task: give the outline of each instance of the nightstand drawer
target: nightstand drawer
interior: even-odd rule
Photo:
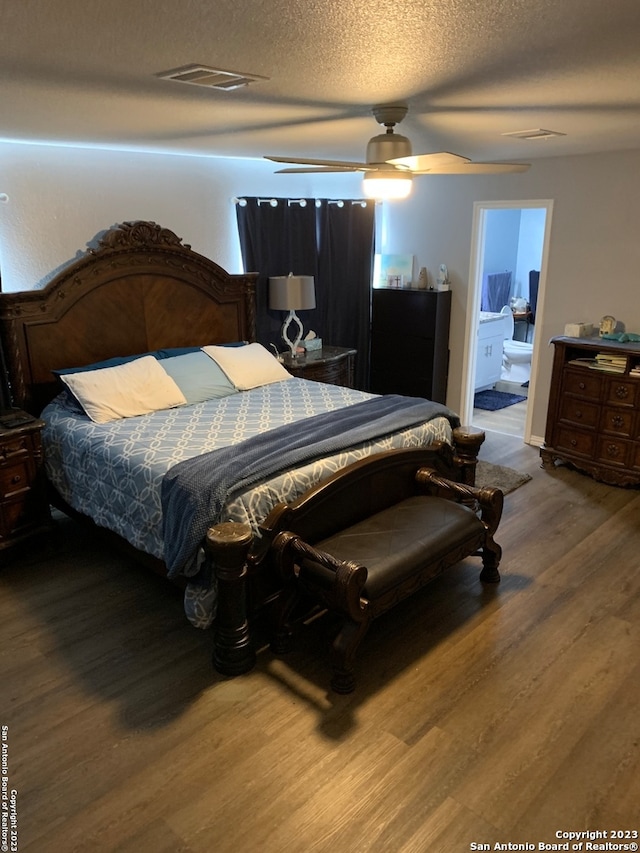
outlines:
[[[29,488],[32,480],[32,473],[29,456],[24,455],[12,464],[0,466],[0,500],[11,497]]]
[[[356,351],[352,349],[328,346],[323,346],[321,350],[312,351],[295,359],[291,359],[287,354],[283,356],[283,365],[292,375],[309,380],[349,387],[353,387],[354,377],[354,366]]]
[[[336,362],[323,365],[307,366],[302,375],[306,379],[339,385],[346,385],[348,377],[347,362],[344,361],[340,362]]]
[[[43,463],[40,433],[44,423],[40,420],[18,410],[14,410],[0,422],[0,551],[27,539],[37,532],[51,528],[51,520],[42,467]]]
[[[5,441],[0,444],[0,473],[4,466],[13,464],[16,458],[22,456],[28,459],[32,447],[29,435],[22,435]]]
[[[14,539],[36,525],[38,519],[30,505],[34,496],[28,488],[21,494],[17,494],[10,500],[4,500],[0,505],[0,546],[5,540]]]

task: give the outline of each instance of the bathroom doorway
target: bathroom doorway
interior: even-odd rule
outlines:
[[[463,421],[480,427],[519,436],[528,444],[531,436],[531,402],[534,396],[538,345],[535,333],[535,319],[542,316],[552,204],[551,200],[502,202],[475,202],[474,209],[465,347],[466,351],[461,412]],[[524,401],[501,410],[485,411],[473,407],[476,390],[493,390],[525,397]],[[539,274],[530,277],[531,270]]]

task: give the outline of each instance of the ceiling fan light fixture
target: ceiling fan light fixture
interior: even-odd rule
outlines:
[[[412,188],[412,175],[407,172],[381,171],[366,172],[363,181],[363,191],[366,197],[381,200],[386,200],[403,199],[408,197]]]

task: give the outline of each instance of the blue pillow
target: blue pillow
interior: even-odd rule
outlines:
[[[188,404],[201,402],[212,399],[221,398],[236,393],[238,389],[233,384],[227,377],[218,364],[203,352],[199,350],[172,357],[163,358],[158,361],[162,367],[178,386],[185,397]]]

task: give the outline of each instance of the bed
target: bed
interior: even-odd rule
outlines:
[[[269,373],[277,361],[255,342],[255,273],[233,275],[195,251],[173,232],[153,222],[136,221],[115,225],[41,290],[0,294],[0,326],[15,405],[43,418],[44,456],[53,505],[104,530],[150,565],[185,586],[185,610],[191,622],[198,627],[216,626],[214,659],[219,670],[233,674],[247,668],[251,618],[274,593],[267,560],[260,563],[260,576],[246,578],[246,566],[235,566],[233,531],[250,528],[252,537],[259,536],[259,524],[279,501],[290,501],[350,462],[396,447],[431,445],[442,475],[471,485],[483,433],[458,426],[456,419],[436,410],[421,422],[412,400],[399,427],[377,435],[366,431],[374,409],[386,406],[380,424],[390,424],[402,402],[352,389]],[[253,351],[270,380],[232,383],[233,391],[211,399],[188,396],[146,413],[96,423],[74,396],[95,365],[94,379],[116,364],[153,367],[186,364],[184,357],[203,349],[232,376],[235,365]],[[188,468],[194,502],[201,499],[201,474],[191,474],[206,459],[217,471],[222,462],[234,466],[239,458],[258,461],[221,499],[219,484],[211,487],[210,501],[185,517],[184,483],[173,482]],[[284,444],[298,446],[293,464],[263,470],[260,466],[267,456],[281,457]],[[230,522],[230,538],[205,535],[210,526]],[[337,419],[359,414],[358,426],[336,429]],[[188,560],[176,555],[183,537],[191,543]],[[281,433],[283,445],[272,444]]]

